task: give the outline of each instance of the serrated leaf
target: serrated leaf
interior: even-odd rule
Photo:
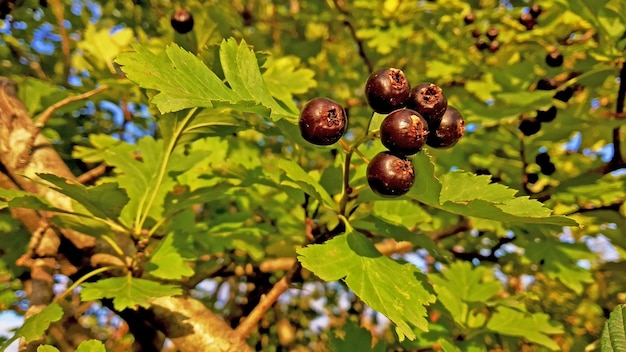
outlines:
[[[87,340],[80,343],[75,352],[106,352],[106,348],[102,342],[97,340],[91,339],[92,340]]]
[[[130,80],[145,88],[158,90],[152,101],[159,109],[161,113],[173,112],[194,107],[213,107],[215,103],[226,103],[242,111],[260,113],[276,120],[283,117],[296,118],[297,112],[284,109],[271,95],[261,75],[256,56],[243,40],[238,45],[234,39],[223,40],[220,49],[220,57],[223,71],[231,89],[227,87],[217,75],[198,58],[175,44],[168,45],[164,51],[157,54],[153,53],[146,46],[132,45],[135,51],[121,54],[116,61]],[[264,108],[259,110],[259,105]]]
[[[613,310],[610,315],[608,320],[605,323],[602,332],[600,341],[601,345],[601,352],[626,352],[626,305],[620,305]]]
[[[127,276],[102,279],[96,282],[83,284],[83,288],[80,293],[82,301],[88,301],[106,298],[112,298],[115,310],[123,310],[127,308],[134,309],[138,308],[139,306],[147,308],[151,305],[150,300],[153,298],[178,295],[182,294],[181,288],[176,286],[139,278],[135,278],[129,275],[125,275]]]
[[[281,184],[287,186],[302,190],[302,191],[331,208],[335,208],[335,203],[327,191],[323,188],[319,182],[315,180],[312,176],[305,172],[300,165],[290,160],[284,159],[277,160],[277,166],[284,172],[287,179],[281,182]]]
[[[439,179],[435,174],[434,164],[427,153],[418,153],[413,159],[416,176],[414,185],[408,194],[409,198],[414,199],[434,207],[456,214],[505,222],[550,224],[561,226],[577,226],[578,224],[574,219],[564,216],[552,215],[552,211],[541,203],[526,196],[514,197],[516,191],[502,185],[488,182],[488,178],[461,171],[455,171],[445,174]]]
[[[308,90],[317,86],[317,82],[314,80],[315,72],[310,69],[300,67],[301,63],[299,58],[295,56],[285,56],[279,58],[269,57],[263,66],[267,69],[262,75],[264,80],[267,84],[268,88],[272,95],[286,104],[293,105],[293,95],[306,93]],[[290,110],[296,110],[295,105]]]
[[[437,294],[438,300],[450,312],[451,316],[459,325],[464,326],[471,325],[467,318],[472,305],[476,303],[484,303],[488,301],[502,289],[502,284],[493,278],[493,274],[489,275],[492,280],[486,280],[488,268],[482,267],[474,267],[468,262],[455,262],[440,273],[428,275]]]
[[[113,60],[123,49],[129,45],[133,38],[133,30],[127,27],[116,31],[112,33],[110,28],[103,28],[99,29],[95,24],[88,23],[84,35],[84,40],[78,41],[78,48],[82,50],[91,58],[90,62],[93,63],[100,69],[108,68],[111,72],[115,72],[113,65]]]
[[[536,313],[532,314],[504,306],[498,306],[487,323],[486,328],[491,331],[505,335],[520,337],[524,338],[529,341],[546,347],[551,350],[560,350],[559,345],[548,335],[563,334],[563,326],[551,323],[549,315],[542,313]]]
[[[118,183],[105,183],[90,187],[87,187],[77,182],[65,179],[52,174],[38,174],[38,176],[56,186],[50,188],[73,199],[79,203],[94,216],[104,219],[117,219],[119,216],[124,206],[128,203],[129,199],[125,191],[119,188]]]
[[[40,311],[40,312],[26,319],[21,327],[16,330],[15,335],[24,337],[25,341],[27,342],[35,340],[41,337],[49,327],[51,323],[58,321],[63,317],[63,310],[59,304],[55,303],[51,303]]]
[[[425,306],[434,302],[435,298],[429,290],[426,279],[417,268],[409,264],[401,264],[379,253],[371,242],[364,235],[352,230],[348,224],[346,233],[338,236],[322,244],[308,246],[297,250],[299,260],[305,268],[311,271],[323,280],[332,281],[343,279],[351,290],[373,309],[379,311],[390,319],[396,326],[396,331],[402,341],[406,335],[410,340],[416,338],[412,326],[424,330],[428,328]]]
[[[185,233],[177,233],[170,232],[165,237],[151,255],[145,270],[157,278],[178,280],[184,277],[188,277],[194,274],[194,270],[186,262],[194,257],[195,251],[190,236]]]
[[[368,352],[366,351],[375,352],[381,352],[385,351],[385,345],[381,340],[372,347],[372,334],[367,330],[359,326],[353,322],[349,321],[343,326],[342,337],[338,336],[339,334],[335,333],[335,335],[330,337],[330,350],[334,352],[348,352],[359,351]]]
[[[389,222],[374,215],[370,215],[364,218],[354,221],[351,223],[354,229],[367,231],[374,234],[400,241],[408,241],[420,248],[424,248],[437,259],[446,261],[451,259],[451,254],[447,251],[439,247],[434,241],[424,234],[411,232],[406,227]]]
[[[558,280],[578,294],[582,293],[585,283],[590,283],[594,281],[593,274],[589,271],[577,265],[576,262],[581,259],[592,260],[596,258],[595,254],[591,253],[587,247],[582,244],[573,244],[554,241],[541,241],[529,243],[526,247],[524,252],[526,257],[535,263],[542,263],[542,270],[546,275],[552,279]]]

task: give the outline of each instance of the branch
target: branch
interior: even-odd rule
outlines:
[[[70,47],[69,37],[68,36],[66,27],[64,25],[64,6],[60,0],[49,0],[52,10],[52,11],[56,18],[60,36],[61,38],[61,46],[64,60],[63,61],[64,83],[66,83],[69,76],[70,68],[71,64]]]
[[[368,69],[368,73],[374,72],[373,66],[366,53],[365,52],[363,43],[357,36],[355,28],[349,20],[344,20],[343,23],[348,29],[352,37],[356,43],[358,47],[359,55],[363,60]],[[350,18],[351,14],[345,6],[344,2],[341,0],[334,0],[334,4],[340,12],[348,18]]]
[[[55,111],[60,108],[71,103],[89,98],[109,88],[107,87],[109,86],[103,85],[87,92],[77,95],[67,97],[57,102],[50,106],[43,112],[35,118],[36,122],[36,127],[41,128],[46,124],[48,120]]]
[[[624,160],[621,149],[621,134],[620,127],[616,127],[613,131],[613,148],[614,152],[612,158],[606,166],[605,173],[613,171],[626,166],[626,162]],[[616,105],[616,115],[619,116],[623,114],[626,97],[626,63],[623,63],[620,71],[620,82],[618,90]]]

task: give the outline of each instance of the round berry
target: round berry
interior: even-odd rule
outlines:
[[[488,48],[491,53],[494,53],[498,51],[500,47],[500,43],[498,40],[494,40],[489,43]]]
[[[452,106],[448,106],[441,120],[437,123],[429,125],[429,134],[427,140],[427,145],[436,148],[448,148],[453,146],[463,137],[465,130],[465,122],[459,111]]]
[[[535,163],[539,165],[540,166],[544,166],[550,163],[551,163],[551,158],[549,154],[550,153],[544,152],[540,152],[542,153],[538,153],[535,157]]]
[[[476,18],[474,14],[475,13],[469,12],[464,18],[464,23],[467,25],[471,24],[475,22]]]
[[[537,23],[536,19],[529,13],[523,13],[519,18],[519,23],[525,26],[527,30],[532,30]]]
[[[180,8],[175,11],[170,20],[171,25],[174,30],[180,34],[184,34],[189,32],[193,29],[194,21],[193,17],[191,13],[184,9]]]
[[[407,107],[416,111],[422,115],[429,125],[440,121],[447,108],[447,98],[440,87],[431,83],[423,83],[411,89],[410,97],[407,103]]]
[[[553,121],[556,117],[557,113],[557,109],[555,106],[551,106],[548,110],[537,110],[537,114],[536,119],[541,122],[549,122]]]
[[[366,171],[368,183],[373,192],[383,197],[393,197],[400,196],[407,193],[413,185],[415,178],[414,168],[412,162],[408,159],[402,156],[395,155],[387,150],[376,155],[369,163]]]
[[[557,84],[555,80],[552,78],[542,78],[537,82],[536,89],[539,90],[553,90],[557,88]]]
[[[551,175],[556,171],[556,167],[554,163],[550,162],[543,165],[541,165],[541,170],[539,171],[545,175]]]
[[[568,87],[555,93],[555,94],[553,98],[567,103],[572,97],[575,91],[574,87],[570,86]]]
[[[551,67],[559,67],[563,64],[564,58],[562,54],[558,50],[554,50],[547,55],[545,59],[546,64]]]
[[[477,38],[479,38],[481,35],[482,34],[480,30],[476,28],[474,28],[471,33],[472,37]]]
[[[348,121],[346,113],[344,109],[339,103],[327,98],[320,97],[311,100],[304,106],[300,114],[299,123],[299,127],[302,137],[307,141],[316,145],[330,145],[337,142],[343,136],[347,129],[348,125]]]
[[[405,106],[407,100],[411,89],[410,84],[402,70],[394,68],[383,68],[371,73],[367,80],[365,88],[365,93],[369,106],[376,112],[386,114]]]
[[[491,27],[487,30],[486,35],[490,41],[496,39],[499,34],[499,33],[498,29],[494,27]]]
[[[484,40],[479,38],[475,43],[475,47],[479,50],[482,50],[480,51],[487,49],[489,46]]]
[[[525,119],[521,121],[518,127],[521,132],[526,136],[530,136],[535,134],[539,132],[541,128],[541,122],[539,121],[535,118],[531,119]]]
[[[542,7],[538,4],[533,4],[529,9],[529,13],[532,17],[536,19],[543,11]]]
[[[537,182],[539,179],[539,175],[536,173],[530,173],[526,175],[526,179],[529,184],[533,184]]]
[[[426,120],[416,111],[409,109],[399,109],[388,115],[383,121],[380,128],[381,141],[384,146],[392,152],[401,155],[411,155],[419,152],[425,143],[429,132]]]

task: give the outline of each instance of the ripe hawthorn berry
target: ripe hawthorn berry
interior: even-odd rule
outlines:
[[[490,27],[487,31],[486,34],[487,38],[492,41],[498,37],[499,33],[498,29],[494,27]]]
[[[423,83],[411,89],[410,93],[410,97],[407,102],[407,108],[414,110],[421,114],[429,125],[440,121],[447,108],[447,98],[440,87],[431,83]]]
[[[535,157],[535,163],[540,166],[540,167],[548,164],[551,163],[551,158],[548,152],[539,152]]]
[[[498,40],[494,40],[490,42],[488,46],[488,50],[492,53],[494,53],[498,51],[500,47],[500,43]]]
[[[441,120],[433,124],[429,124],[429,132],[426,144],[435,148],[441,148],[443,149],[452,147],[463,137],[465,130],[465,122],[462,116],[458,110],[452,106],[448,106]]]
[[[475,43],[475,47],[479,50],[481,50],[481,51],[486,49],[490,46],[485,41],[479,38]]]
[[[383,197],[396,197],[407,193],[413,185],[415,178],[415,174],[412,162],[405,157],[396,155],[389,151],[385,151],[377,154],[368,164],[366,172],[368,183],[373,192]]]
[[[556,171],[556,167],[554,163],[550,162],[544,165],[541,165],[541,167],[540,171],[545,175],[551,175]]]
[[[536,87],[537,90],[552,90],[556,89],[557,85],[556,81],[552,78],[542,78],[537,82]]]
[[[541,122],[549,122],[553,121],[556,117],[557,113],[557,109],[556,106],[552,106],[547,110],[537,110],[537,114],[536,119]]]
[[[368,103],[375,112],[386,114],[400,108],[404,107],[409,96],[411,87],[403,71],[395,68],[382,68],[371,73],[366,82],[365,93]]]
[[[533,184],[537,182],[539,179],[539,175],[535,173],[530,173],[526,175],[526,179],[529,184]]]
[[[481,35],[482,34],[480,30],[476,28],[474,28],[471,33],[472,37],[477,38],[479,38]]]
[[[194,24],[194,20],[192,14],[188,11],[184,9],[180,8],[175,11],[170,20],[171,25],[174,30],[180,34],[184,34],[190,32],[193,28]]]
[[[476,18],[474,14],[475,13],[469,12],[464,18],[464,23],[467,25],[471,24],[475,22]]]
[[[541,122],[536,119],[537,118],[533,118],[531,119],[525,119],[521,121],[518,127],[521,132],[526,136],[530,136],[535,134],[539,132],[541,128]]]
[[[380,130],[381,140],[382,144],[390,151],[399,155],[409,156],[419,152],[425,143],[429,132],[427,121],[416,111],[409,109],[400,109],[393,112],[386,117],[381,124]]]
[[[529,9],[529,13],[532,17],[536,19],[543,11],[543,8],[538,4],[533,4]]]
[[[299,121],[299,127],[302,137],[307,141],[316,145],[330,145],[336,143],[343,136],[347,129],[348,125],[348,119],[344,108],[338,103],[330,99],[322,97],[317,97],[305,104],[300,114]]]
[[[555,93],[553,97],[554,99],[559,100],[566,103],[571,99],[575,91],[575,88],[571,86],[568,87]]]
[[[537,23],[536,19],[529,13],[524,13],[522,14],[521,14],[518,20],[520,24],[524,25],[525,26],[527,30],[532,30]]]
[[[545,61],[548,66],[553,67],[559,67],[563,64],[564,60],[563,54],[558,51],[559,50],[554,50],[546,55]]]

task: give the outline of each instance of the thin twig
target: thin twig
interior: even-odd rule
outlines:
[[[363,60],[368,69],[368,72],[373,72],[373,66],[371,62],[367,56],[365,52],[363,43],[361,39],[359,39],[356,33],[356,30],[350,21],[346,19],[342,22],[348,29],[352,37],[356,43],[359,51],[359,55]],[[341,13],[348,18],[352,17],[351,16],[350,12],[345,6],[342,0],[334,0],[334,4]]]
[[[59,29],[59,33],[61,38],[61,47],[64,59],[63,62],[63,69],[65,81],[69,76],[70,68],[71,64],[70,47],[70,43],[66,28],[64,25],[64,6],[60,0],[50,0],[49,2],[51,6],[52,11],[56,18]]]
[[[71,103],[89,98],[95,95],[104,90],[108,89],[108,86],[103,85],[92,90],[78,95],[70,96],[57,102],[50,106],[34,120],[37,122],[35,123],[36,127],[41,128],[43,127],[54,112],[56,110],[62,107]]]
[[[107,166],[107,165],[103,163],[92,169],[84,173],[77,177],[77,181],[81,184],[85,184],[90,183],[101,176],[106,172]]]
[[[621,134],[620,127],[616,127],[613,131],[613,147],[614,151],[613,155],[611,159],[607,165],[605,170],[609,172],[620,168],[626,166],[621,150]],[[624,113],[624,108],[626,97],[626,63],[622,63],[622,66],[620,72],[620,81],[617,98],[616,105],[616,115],[620,115]]]

